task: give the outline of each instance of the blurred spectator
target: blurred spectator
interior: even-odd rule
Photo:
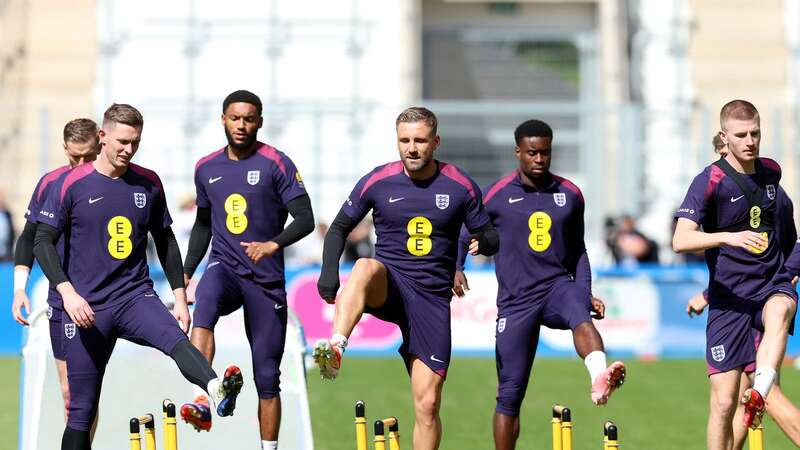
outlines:
[[[605,222],[606,243],[613,256],[615,263],[619,265],[636,265],[640,263],[658,263],[658,246],[654,241],[646,236],[636,228],[635,220],[632,217],[625,215],[616,220],[612,218],[607,218]]]
[[[13,261],[13,244],[15,240],[15,232],[12,219],[11,214],[6,205],[4,192],[0,190],[0,261]]]
[[[617,232],[618,234],[616,219],[610,216],[606,216],[603,226],[606,246],[611,254],[615,265],[618,264],[621,258],[616,244]]]
[[[374,254],[374,246],[372,240],[372,222],[366,218],[360,222],[353,230],[348,237],[345,246],[343,257],[344,262],[354,263],[357,259],[364,257],[372,257]]]
[[[325,236],[328,230],[328,225],[322,221],[317,224],[314,232],[287,248],[286,257],[286,262],[288,266],[315,265],[321,265],[323,244]]]

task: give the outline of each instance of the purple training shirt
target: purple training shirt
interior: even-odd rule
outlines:
[[[257,142],[258,149],[248,158],[241,160],[230,160],[224,147],[202,158],[197,164],[195,171],[195,183],[197,194],[197,206],[201,208],[211,208],[213,241],[210,260],[223,262],[237,274],[243,276],[252,275],[256,281],[265,283],[284,279],[283,248],[270,258],[262,258],[256,265],[249,259],[240,243],[253,241],[262,242],[269,241],[282,232],[288,216],[287,204],[294,199],[307,194],[301,177],[294,164],[285,154],[266,144]]]
[[[376,248],[376,259],[403,275],[424,291],[449,298],[455,270],[458,236],[463,223],[470,229],[477,229],[490,222],[481,200],[481,192],[474,181],[453,165],[436,161],[437,171],[430,179],[416,182],[406,175],[401,161],[396,161],[376,168],[359,181],[342,207],[342,212],[358,223],[371,209],[377,237]]]
[[[65,246],[63,265],[64,271],[78,293],[85,298],[95,310],[106,308],[152,290],[153,284],[149,276],[146,256],[147,234],[152,230],[161,230],[171,225],[172,221],[168,211],[164,193],[159,177],[151,170],[131,164],[123,175],[116,179],[105,176],[95,170],[93,164],[87,163],[66,172],[54,183],[38,213],[38,222],[52,226],[61,231]]]

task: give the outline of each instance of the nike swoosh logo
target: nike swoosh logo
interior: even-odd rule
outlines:
[[[215,177],[209,178],[209,184],[212,184],[216,182],[222,178],[224,178],[221,176],[219,177]]]
[[[511,198],[511,196],[508,200],[508,203],[511,204],[518,202],[523,200],[525,198]]]
[[[730,199],[731,203],[735,202],[744,197],[744,195],[734,198],[733,197]]]
[[[153,297],[156,295],[154,294],[144,294],[145,297]]]
[[[103,199],[105,197],[94,198],[96,199],[94,199],[90,197],[88,201],[90,205],[97,202]]]
[[[218,261],[214,261],[216,262],[212,262],[207,265],[206,269],[213,267],[221,263]]]
[[[390,197],[388,201],[390,202],[388,203],[394,203],[399,201],[404,200],[404,197],[394,198]]]
[[[274,308],[275,310],[279,310],[283,308],[284,305],[278,304],[274,304]]]
[[[444,363],[446,362],[439,359],[436,358],[435,355],[432,354],[430,357],[431,360],[437,362]]]

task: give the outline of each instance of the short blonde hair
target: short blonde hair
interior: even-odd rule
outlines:
[[[759,112],[753,104],[745,100],[736,99],[729,102],[723,106],[720,112],[720,125],[721,129],[725,130],[725,122],[730,119],[741,120],[759,120]]]
[[[409,123],[424,122],[431,128],[433,136],[437,134],[438,124],[438,120],[435,114],[427,108],[421,107],[409,107],[402,111],[396,119],[396,127],[401,123]]]
[[[98,140],[98,126],[93,120],[86,118],[78,118],[70,121],[64,126],[63,135],[64,143],[70,142],[77,143],[86,143],[92,140]]]
[[[137,109],[130,105],[126,104],[117,104],[113,104],[105,111],[103,119],[103,126],[113,123],[116,124],[122,124],[141,129],[143,126],[143,116]]]

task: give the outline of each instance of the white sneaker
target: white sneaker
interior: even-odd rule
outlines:
[[[210,380],[208,384],[208,389],[209,397],[219,416],[231,416],[235,410],[237,397],[243,385],[243,377],[239,368],[235,365],[231,365],[226,368],[223,377]]]

